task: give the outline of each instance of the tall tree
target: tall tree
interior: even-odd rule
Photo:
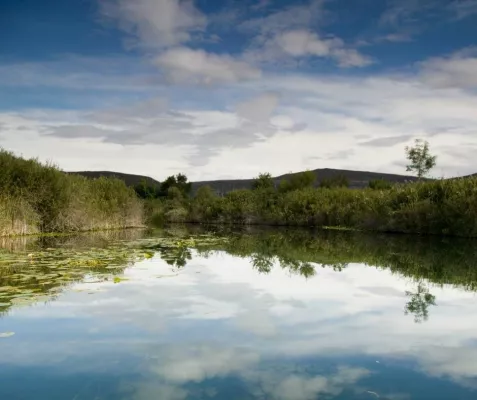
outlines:
[[[429,146],[428,142],[420,139],[416,139],[413,147],[407,146],[405,148],[406,156],[409,161],[409,163],[406,168],[406,171],[410,171],[415,173],[419,179],[426,176],[429,172],[436,164],[436,156],[431,155],[429,150]]]
[[[191,191],[191,184],[185,174],[180,174],[170,176],[164,181],[161,183],[159,196],[164,197],[168,196],[169,189],[173,187],[177,188],[184,196],[189,196]]]
[[[182,193],[187,196],[189,196],[191,191],[191,182],[188,182],[188,179],[186,175],[180,173],[176,175],[176,178],[177,186]]]
[[[274,182],[270,173],[260,173],[259,176],[254,179],[252,185],[252,189],[254,190],[267,189],[273,189],[275,186]]]
[[[157,194],[159,188],[154,185],[153,185],[148,182],[143,178],[142,178],[140,182],[136,185],[135,184],[134,189],[139,197],[143,199],[152,199],[156,197],[157,197],[158,192]]]
[[[160,195],[161,197],[165,197],[168,195],[168,191],[171,187],[175,187],[177,185],[177,181],[175,176],[170,176],[164,180],[161,184],[160,189]]]

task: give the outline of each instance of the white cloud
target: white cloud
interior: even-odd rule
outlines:
[[[206,346],[190,346],[186,349],[175,346],[169,351],[162,355],[161,359],[157,366],[153,366],[152,370],[162,378],[174,383],[201,382],[206,379],[218,377],[223,377],[246,369],[259,361],[259,356],[245,348],[219,348],[216,346],[204,345]]]
[[[277,44],[288,54],[295,57],[308,55],[327,56],[330,54],[330,49],[335,45],[341,45],[340,41],[336,39],[324,40],[319,39],[317,34],[302,30],[296,30],[294,31],[289,31],[281,34],[276,37]]]
[[[370,372],[364,369],[356,368],[340,367],[335,375],[328,376],[302,377],[304,376],[291,375],[285,378],[271,387],[269,386],[271,398],[278,400],[311,400],[319,398],[323,395],[331,395],[336,396],[340,394],[346,386],[355,384],[358,380],[368,375]]]
[[[263,62],[267,62],[289,58],[297,58],[312,57],[329,58],[337,62],[340,67],[362,67],[371,64],[372,60],[368,57],[360,53],[355,49],[347,47],[343,41],[336,37],[328,37],[322,38],[317,33],[303,29],[297,29],[278,33],[268,38],[262,42],[257,42],[251,49],[246,52],[245,57],[251,60]]]
[[[156,384],[174,399],[185,395],[182,385],[232,376],[243,381],[244,387],[257,397],[259,392],[267,398],[304,400],[317,398],[321,395],[338,395],[345,389],[373,390],[373,380],[383,381],[380,375],[383,367],[398,360],[405,361],[410,374],[423,374],[448,380],[463,386],[471,385],[477,376],[476,350],[473,344],[476,326],[475,294],[448,286],[430,286],[430,292],[436,296],[437,306],[430,309],[430,318],[425,324],[416,325],[411,317],[403,315],[405,291],[414,288],[417,282],[389,271],[352,263],[341,272],[317,266],[317,275],[308,279],[290,273],[276,264],[269,275],[260,274],[250,268],[250,259],[240,259],[219,252],[206,258],[196,257],[180,273],[172,273],[169,265],[155,257],[126,270],[126,280],[119,285],[108,282],[76,285],[84,292],[67,292],[47,307],[17,309],[15,316],[20,321],[27,318],[31,327],[42,326],[50,320],[69,322],[73,314],[81,326],[94,327],[101,335],[91,337],[84,346],[71,347],[70,340],[51,342],[48,330],[39,330],[29,339],[25,338],[20,352],[13,344],[7,349],[12,354],[3,364],[22,366],[43,366],[52,351],[75,360],[75,369],[93,371],[100,365],[89,362],[80,363],[78,357],[95,354],[93,360],[103,360],[108,354],[142,356],[141,366],[146,382],[137,382],[138,393],[141,387],[149,393],[156,389],[147,384]],[[358,381],[371,373],[357,364],[361,358],[380,361],[372,371],[374,376],[357,387]],[[144,336],[117,338],[117,327],[125,325]],[[339,359],[323,372],[322,360],[331,361],[338,354]],[[354,367],[341,366],[341,360],[352,357]],[[220,305],[221,309],[218,315],[210,317]],[[258,318],[267,322],[253,326]],[[300,365],[303,356],[308,364]],[[96,288],[94,295],[87,294]]]
[[[310,168],[341,168],[405,173],[403,147],[417,137],[427,138],[438,158],[435,176],[448,176],[475,173],[477,169],[474,155],[477,145],[474,128],[477,124],[477,96],[475,92],[474,53],[470,49],[444,57],[430,60],[418,65],[415,74],[353,77],[352,76],[267,73],[259,80],[230,82],[229,86],[211,85],[205,90],[200,86],[157,86],[158,97],[146,98],[141,101],[123,100],[120,106],[107,107],[118,99],[111,94],[102,101],[106,106],[98,109],[56,111],[47,109],[0,113],[2,145],[19,153],[55,160],[67,170],[106,169],[146,174],[162,179],[169,174],[184,171],[194,180],[231,177],[248,178],[266,170],[275,175]],[[211,59],[205,54],[205,62],[187,73],[190,79],[203,79],[207,76],[215,82],[246,77],[234,67],[224,73],[222,67],[227,64],[221,56]],[[130,146],[144,150],[144,156],[134,162],[126,162],[121,158]],[[294,51],[310,52],[306,41]],[[158,157],[153,149],[158,149],[168,156]],[[83,155],[74,152],[75,147],[85,149]],[[95,146],[90,152],[86,150],[89,146]],[[53,143],[57,151],[51,151]],[[176,157],[174,162],[169,155]]]
[[[247,33],[258,34],[264,37],[268,35],[273,35],[288,30],[306,28],[323,20],[326,14],[323,5],[324,1],[320,0],[311,0],[305,4],[293,5],[271,13],[263,17],[253,18],[245,21],[239,25],[238,29]]]
[[[261,71],[243,61],[238,60],[228,55],[223,55],[208,53],[203,50],[195,50],[182,47],[172,49],[165,52],[158,56],[155,60],[156,65],[160,66],[169,80],[175,83],[188,83],[203,84],[207,85],[217,83],[230,83],[245,80],[261,78]]]
[[[460,20],[476,14],[477,14],[477,0],[454,0],[449,4],[448,9],[455,14],[455,19]]]
[[[278,332],[275,323],[265,310],[252,310],[240,314],[240,315],[235,318],[235,323],[238,328],[258,336],[269,337],[275,336]]]
[[[193,150],[191,145],[184,143],[173,146],[159,143],[150,143],[146,146],[132,144],[126,147],[112,140],[106,141],[101,139],[105,135],[118,134],[117,139],[124,138],[124,133],[107,128],[102,129],[91,124],[83,125],[76,125],[73,121],[84,118],[80,115],[65,116],[60,113],[49,110],[41,114],[37,113],[18,115],[7,113],[0,114],[0,120],[5,121],[7,127],[1,132],[5,137],[1,144],[5,148],[25,157],[37,157],[43,161],[52,161],[56,163],[63,169],[68,171],[87,170],[113,170],[136,174],[146,173],[159,178],[182,171],[187,162],[187,155]],[[57,129],[63,137],[53,136],[44,134]],[[161,156],[160,166],[157,161],[159,153]]]
[[[124,97],[129,93],[147,92],[151,91],[151,85],[157,77],[156,69],[132,57],[118,56],[87,57],[75,55],[70,55],[46,61],[19,61],[0,64],[0,85],[5,86],[22,87],[50,88],[76,90],[80,90],[80,93],[76,93],[76,97],[81,97],[86,89],[93,91],[119,91]]]
[[[328,16],[323,6],[324,2],[320,0],[312,0],[305,4],[295,5],[269,14],[264,17],[253,18],[242,23],[239,27],[244,32],[255,35],[249,48],[243,57],[254,62],[271,62],[279,60],[282,62],[284,58],[314,57],[328,57],[338,62],[340,67],[358,67],[365,66],[371,63],[371,59],[361,54],[356,49],[348,48],[340,38],[334,37],[321,37],[316,31],[316,27]]]
[[[250,121],[259,123],[262,122],[268,122],[272,114],[276,108],[278,104],[280,96],[276,93],[271,92],[269,93],[265,93],[257,97],[251,99],[247,101],[241,103],[236,106],[237,115],[240,117]]]
[[[447,87],[452,87],[473,89],[477,88],[477,48],[471,48],[453,54],[447,57],[436,57],[420,63],[422,79],[428,84],[438,88]]]
[[[207,18],[194,5],[193,0],[106,0],[102,5],[102,11],[105,16],[118,22],[119,26],[136,37],[139,40],[133,44],[151,48],[158,48],[175,45],[187,42],[191,40],[191,32],[203,31],[207,24]]]

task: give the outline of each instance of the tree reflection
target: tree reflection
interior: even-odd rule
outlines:
[[[169,265],[175,268],[180,269],[186,266],[188,261],[192,260],[192,256],[191,249],[184,246],[179,246],[176,248],[172,248],[168,247],[159,249],[159,253],[161,258]]]
[[[366,264],[419,282],[415,290],[406,292],[408,300],[405,306],[405,314],[412,314],[417,323],[426,321],[429,317],[430,306],[436,305],[436,298],[428,291],[427,283],[452,286],[471,291],[477,291],[477,254],[474,241],[458,239],[421,237],[401,235],[385,235],[322,231],[313,232],[299,229],[247,230],[240,232],[235,230],[201,233],[197,227],[189,228],[185,227],[179,231],[164,231],[151,237],[131,237],[131,241],[113,237],[112,243],[105,239],[105,244],[96,236],[92,235],[95,246],[85,239],[88,235],[61,238],[59,243],[44,239],[27,244],[20,242],[0,242],[0,285],[4,290],[0,292],[0,312],[10,309],[13,299],[20,303],[27,292],[50,296],[59,287],[82,279],[86,273],[96,272],[101,276],[113,273],[117,266],[118,273],[141,257],[150,258],[157,254],[174,269],[184,268],[192,258],[194,251],[203,256],[216,252],[225,252],[233,256],[249,259],[252,267],[259,273],[268,274],[275,268],[282,268],[291,274],[309,278],[315,276],[320,267],[342,272],[352,263]],[[34,255],[30,258],[26,255],[30,253]]]
[[[337,272],[343,271],[352,263],[364,264],[389,271],[419,281],[416,291],[404,293],[410,298],[405,307],[405,314],[413,314],[416,324],[428,320],[430,306],[435,305],[435,296],[430,293],[425,283],[448,284],[472,291],[477,290],[477,253],[472,242],[458,239],[444,239],[397,235],[362,234],[349,232],[320,231],[315,233],[299,229],[286,229],[262,230],[239,232],[235,231],[214,233],[217,237],[224,237],[228,240],[213,244],[202,243],[197,240],[194,247],[202,256],[212,251],[224,251],[233,256],[250,259],[251,266],[261,274],[269,274],[274,267],[285,269],[291,274],[310,278],[317,274],[317,267],[329,268]],[[180,268],[184,267],[191,258],[190,251],[172,246],[160,251],[161,257],[170,264]],[[197,237],[197,232],[193,232],[192,237]]]
[[[322,267],[328,267],[332,268],[335,272],[340,272],[344,270],[344,269],[348,267],[348,263],[334,263],[332,264],[322,264]]]
[[[261,254],[252,254],[251,257],[251,261],[253,268],[255,268],[259,273],[263,273],[266,274],[270,273],[273,267],[274,258],[272,257]]]
[[[410,314],[414,314],[414,320],[417,324],[428,320],[429,312],[428,310],[429,306],[436,305],[435,300],[435,296],[430,293],[428,288],[422,283],[424,282],[419,282],[417,288],[415,292],[406,291],[406,296],[410,296],[410,300],[406,303],[405,310],[406,315]]]

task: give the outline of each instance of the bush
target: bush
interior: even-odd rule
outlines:
[[[188,210],[188,215],[183,217],[185,221],[209,223],[288,225],[324,227],[341,227],[362,230],[427,234],[444,234],[462,236],[477,236],[477,178],[449,180],[426,181],[388,186],[376,184],[373,189],[369,188],[360,190],[340,187],[322,188],[304,187],[292,190],[289,185],[284,191],[283,187],[232,191],[222,198],[216,196],[210,189],[203,189],[192,199],[181,199],[180,207]],[[387,189],[377,190],[379,186]]]
[[[390,182],[384,179],[377,179],[369,181],[368,185],[369,187],[370,188],[374,190],[387,190],[392,188],[393,186],[394,185]]]
[[[323,179],[320,183],[320,187],[327,188],[332,188],[349,187],[349,181],[345,176],[341,175],[339,175],[332,177]]]
[[[113,178],[90,179],[80,176],[66,174],[53,165],[41,163],[34,159],[27,160],[16,156],[9,152],[0,149],[0,234],[4,235],[43,232],[58,232],[118,228],[143,225],[143,206],[133,189],[127,187],[123,181]]]

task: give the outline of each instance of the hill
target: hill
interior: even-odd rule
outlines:
[[[66,172],[69,174],[74,174],[84,176],[88,178],[92,178],[106,177],[110,178],[114,177],[122,180],[129,186],[134,186],[138,184],[143,180],[144,180],[151,185],[160,185],[160,182],[150,177],[146,176],[130,174],[108,171],[77,171],[75,172]]]
[[[313,170],[315,174],[316,178],[315,186],[319,186],[320,182],[324,179],[332,178],[340,175],[346,177],[349,182],[349,187],[355,189],[361,189],[367,187],[369,182],[376,179],[383,179],[395,183],[399,183],[412,182],[418,179],[413,176],[400,175],[365,171],[360,171],[333,169],[326,168]],[[192,182],[192,191],[195,192],[199,187],[208,185],[219,194],[223,194],[232,190],[243,189],[250,189],[254,179],[245,179],[241,180],[222,180],[208,181]],[[288,179],[298,173],[290,173],[282,175],[272,178],[277,186],[281,180]]]
[[[364,188],[368,186],[369,181],[376,179],[383,179],[395,183],[400,183],[416,181],[417,177],[402,175],[375,172],[332,169],[325,168],[313,170],[317,178],[316,183],[316,187],[324,179],[332,178],[336,176],[342,175],[346,177],[350,184],[350,188]],[[221,195],[233,190],[242,189],[250,189],[254,179],[238,179],[236,180],[220,180],[192,182],[192,192],[194,193],[202,186],[208,185],[216,192]],[[143,178],[149,183],[153,185],[159,185],[158,181],[146,176],[136,175],[107,171],[80,171],[69,173],[73,174],[77,174],[92,178],[96,178],[101,176],[110,177],[116,177],[125,181],[126,185],[133,186],[140,183]],[[272,178],[277,186],[282,179],[288,179],[297,173],[289,173]]]

